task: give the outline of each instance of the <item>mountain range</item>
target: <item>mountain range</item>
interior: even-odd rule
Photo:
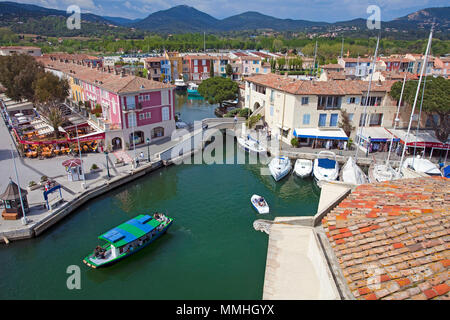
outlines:
[[[205,13],[187,5],[179,5],[166,10],[157,11],[142,19],[131,20],[126,18],[101,16],[89,13],[82,13],[82,20],[97,24],[108,25],[112,27],[118,27],[133,28],[158,33],[216,32],[225,32],[251,30],[294,31],[314,31],[323,32],[344,29],[353,30],[366,29],[366,19],[356,19],[333,23],[288,19],[281,19],[251,11],[246,12],[223,19],[217,19]],[[402,31],[409,31],[413,32],[421,29],[427,31],[434,21],[437,30],[448,35],[450,28],[450,7],[440,7],[423,9],[393,20],[382,22],[382,27]],[[5,26],[16,23],[27,23],[28,19],[38,20],[44,17],[65,17],[69,16],[65,11],[46,8],[34,5],[11,2],[0,2],[0,22],[0,26]]]

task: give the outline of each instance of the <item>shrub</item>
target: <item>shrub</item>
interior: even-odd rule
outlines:
[[[254,116],[250,116],[250,117],[247,121],[247,126],[248,128],[252,128],[261,118],[261,116],[262,115],[258,114]]]
[[[297,138],[292,138],[291,140],[291,144],[293,147],[297,147],[299,146],[299,142]]]
[[[35,186],[38,184],[36,182],[32,180],[32,181],[29,182],[28,186],[31,187]]]
[[[48,179],[49,178],[45,175],[41,176],[41,177],[40,181],[43,182],[47,181]]]
[[[91,170],[95,170],[99,168],[95,163],[93,165],[92,163]]]

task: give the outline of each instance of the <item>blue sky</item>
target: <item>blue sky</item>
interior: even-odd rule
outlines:
[[[247,11],[254,11],[280,18],[285,18],[332,22],[368,17],[366,10],[369,5],[378,5],[381,9],[381,21],[387,21],[427,7],[440,7],[449,5],[448,0],[245,0],[169,0],[21,0],[17,2],[39,5],[45,7],[65,10],[70,5],[79,5],[83,12],[89,12],[104,16],[118,16],[128,18],[143,18],[156,11],[168,9],[176,5],[186,4],[220,19]]]

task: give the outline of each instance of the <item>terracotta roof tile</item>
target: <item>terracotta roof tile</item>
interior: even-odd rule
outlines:
[[[349,287],[356,299],[450,299],[449,279],[450,275],[450,200],[450,187],[447,178],[406,179],[359,186],[321,221],[324,230],[329,230],[327,237],[335,252]],[[377,208],[376,214],[368,213]],[[374,209],[365,208],[372,205]],[[346,222],[339,225],[338,221]],[[340,221],[339,217],[346,219]]]
[[[174,86],[169,84],[164,83],[130,75],[123,77],[114,73],[114,70],[110,73],[106,71],[102,71],[96,68],[92,68],[78,64],[61,62],[58,60],[51,60],[47,58],[36,59],[46,66],[46,67],[64,72],[66,74],[114,93],[128,93],[141,91],[156,90],[166,88],[174,88]]]
[[[368,89],[368,81],[357,80],[341,81],[336,81],[332,80],[328,81],[319,81],[299,80],[275,74],[266,74],[262,75],[258,75],[245,78],[244,80],[261,85],[287,92],[288,93],[300,95],[334,95],[361,94]],[[396,81],[376,82],[371,88],[371,92],[389,92],[391,87]]]

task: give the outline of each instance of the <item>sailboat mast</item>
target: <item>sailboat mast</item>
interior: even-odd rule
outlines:
[[[316,62],[317,48],[317,39],[316,41],[314,55],[313,69],[312,74],[313,75],[315,71]]]
[[[407,73],[405,71],[405,75],[404,77],[402,86],[401,93],[398,104],[396,116],[394,120],[394,127],[393,129],[395,130],[399,121],[399,112],[402,101],[403,96]],[[386,162],[387,167],[389,164],[390,154],[392,150],[392,147],[394,138],[394,134],[392,132],[391,136],[391,140],[388,154]]]
[[[425,56],[421,71],[417,88],[413,105],[410,118],[407,132],[400,162],[398,169],[398,173],[400,173],[401,168],[403,164],[405,153],[407,146],[409,138],[410,129],[411,129],[412,120],[417,102],[418,97],[420,89],[420,85],[423,77],[423,75],[427,62],[428,53],[431,46],[432,37],[434,25],[431,29],[425,54]],[[420,121],[420,119],[417,120]]]
[[[364,105],[363,116],[363,121],[362,126],[359,127],[359,134],[357,137],[357,145],[355,153],[355,161],[357,160],[358,156],[358,152],[359,146],[363,132],[363,129],[367,122],[367,107],[370,93],[373,76],[375,72],[376,62],[379,44],[380,37],[379,33],[377,40],[377,42],[374,56],[373,61],[373,65],[371,75],[370,73],[368,88],[366,97]],[[369,144],[368,147],[369,149]]]

